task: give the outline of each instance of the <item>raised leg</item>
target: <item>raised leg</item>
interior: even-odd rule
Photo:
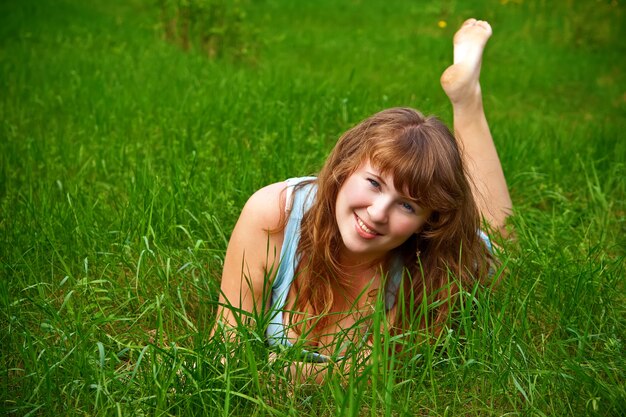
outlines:
[[[484,112],[481,89],[479,79],[484,48],[493,31],[487,22],[474,19],[466,20],[454,36],[454,63],[444,71],[441,77],[441,83],[453,106],[454,130],[463,152],[463,157],[470,179],[474,196],[481,214],[491,227],[504,233],[505,218],[510,214],[512,205],[503,171]]]

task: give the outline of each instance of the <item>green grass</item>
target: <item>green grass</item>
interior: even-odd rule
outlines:
[[[10,0],[0,4],[0,301],[1,349],[0,406],[7,415],[431,415],[617,416],[626,413],[624,260],[626,237],[626,99],[624,3],[616,1],[342,1],[296,2],[273,0],[241,2],[254,45],[247,56],[210,60],[197,51],[185,52],[161,38],[157,1]],[[501,285],[494,294],[468,288],[452,330],[433,343],[423,343],[420,334],[407,334],[403,355],[389,354],[390,337],[376,338],[373,361],[344,381],[334,372],[325,386],[289,388],[279,366],[268,363],[261,326],[242,330],[237,347],[208,336],[214,319],[221,267],[228,236],[247,197],[263,184],[316,172],[342,130],[385,106],[409,105],[451,121],[450,109],[437,77],[451,60],[451,37],[460,22],[471,15],[490,20],[495,32],[486,52],[482,82],[487,113],[514,199],[517,241],[506,245]],[[225,366],[216,359],[222,353],[229,358]]]

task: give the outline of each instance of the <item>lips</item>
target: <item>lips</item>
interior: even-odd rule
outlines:
[[[355,214],[356,223],[355,228],[358,234],[362,237],[368,239],[372,239],[380,235],[380,233],[370,227],[365,223]]]

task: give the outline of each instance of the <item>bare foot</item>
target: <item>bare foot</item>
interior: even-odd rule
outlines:
[[[467,101],[473,101],[480,98],[481,91],[479,81],[483,51],[488,40],[492,33],[492,29],[488,22],[474,19],[467,19],[455,34],[453,42],[454,48],[454,63],[444,71],[440,79],[442,87],[449,98],[454,105],[461,105]]]

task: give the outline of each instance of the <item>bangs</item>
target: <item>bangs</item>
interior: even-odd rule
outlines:
[[[400,134],[381,138],[370,142],[371,148],[365,151],[366,156],[383,175],[392,175],[395,189],[416,201],[419,206],[441,212],[456,209],[461,202],[462,185],[458,183],[456,172],[462,172],[462,166],[455,140],[449,130],[444,126],[449,135],[443,135],[438,132],[425,132],[424,125],[406,127]]]

